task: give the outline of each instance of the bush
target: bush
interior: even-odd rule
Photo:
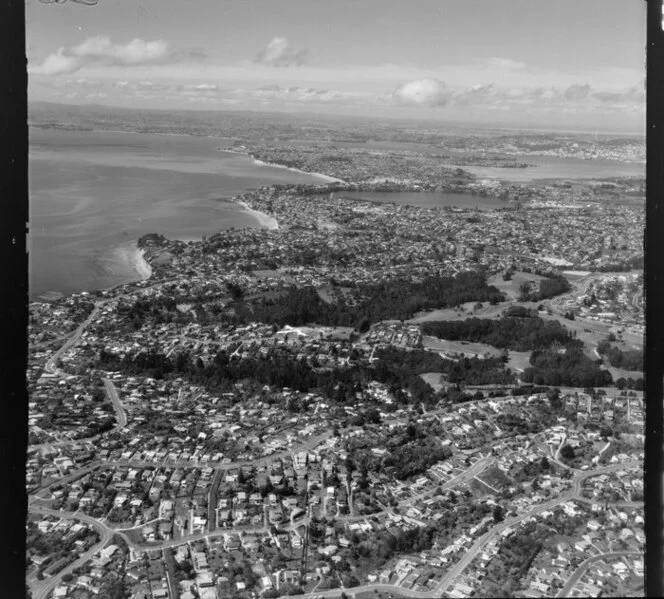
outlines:
[[[426,322],[421,325],[422,333],[444,339],[453,340],[461,340],[484,343],[503,349],[510,349],[514,351],[526,351],[547,348],[556,343],[565,346],[581,346],[582,342],[575,340],[572,333],[555,320],[545,320],[537,316],[533,316],[528,312],[517,311],[509,312],[501,320],[470,318],[460,321],[436,321]]]
[[[530,359],[531,367],[525,369],[521,378],[525,382],[537,385],[583,387],[604,387],[612,384],[612,377],[610,372],[601,369],[594,361],[589,358],[578,348],[568,349],[562,353],[550,350],[533,352]]]

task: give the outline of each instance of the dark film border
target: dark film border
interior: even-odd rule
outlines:
[[[647,596],[661,596],[664,591],[663,556],[662,547],[664,543],[664,523],[662,507],[663,492],[664,422],[664,337],[662,333],[664,329],[664,257],[662,241],[664,237],[664,113],[664,72],[664,41],[662,0],[649,0],[647,10],[647,74],[646,97],[647,101],[646,118],[646,227],[644,239],[645,262],[646,362],[645,391],[646,439],[644,473],[646,535],[645,586]]]
[[[25,49],[25,13],[24,0],[0,0],[0,140],[0,196],[2,203],[0,219],[0,260],[3,270],[0,316],[0,396],[2,404],[0,419],[0,448],[2,479],[0,503],[4,508],[0,543],[3,577],[0,594],[5,597],[25,597],[25,524],[27,512],[27,497],[25,491],[25,473],[27,438],[27,415],[28,405],[25,373],[27,368],[27,323],[28,259],[26,244],[28,212],[28,173],[27,168],[28,146],[27,121],[27,63]]]

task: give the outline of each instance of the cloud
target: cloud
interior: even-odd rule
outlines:
[[[640,85],[636,85],[623,91],[598,91],[593,93],[592,97],[603,104],[616,104],[620,105],[625,104],[645,104],[645,93],[643,87]]]
[[[192,89],[199,91],[214,91],[218,89],[217,85],[213,84],[201,83],[203,84],[194,85],[193,84]]]
[[[87,39],[80,44],[68,49],[61,47],[55,53],[51,53],[41,64],[30,69],[30,74],[48,75],[71,74],[86,66],[110,66],[135,67],[139,66],[172,64],[185,61],[202,59],[206,56],[200,50],[173,50],[165,40],[146,41],[136,38],[125,44],[114,44],[108,36],[95,36]]]
[[[492,57],[487,60],[488,66],[495,69],[506,70],[520,70],[526,68],[526,63],[521,62],[508,58]]]
[[[237,89],[233,91],[233,96],[237,98],[242,97],[263,102],[271,101],[287,104],[300,104],[304,103],[311,104],[331,104],[351,106],[372,105],[379,103],[386,103],[384,95],[368,92],[353,92],[319,88],[294,86],[286,87],[275,85],[268,85],[253,90]]]
[[[591,89],[590,85],[588,84],[583,85],[579,84],[573,84],[568,87],[563,94],[566,100],[573,101],[578,101],[586,99]]]
[[[434,78],[426,78],[412,81],[398,85],[394,90],[392,96],[397,103],[407,105],[434,107],[447,105],[451,97],[451,93],[447,90],[447,86],[444,82]]]
[[[306,62],[308,51],[304,49],[297,51],[291,47],[287,39],[280,37],[274,37],[255,57],[254,62],[269,66],[279,67],[300,66]]]
[[[65,49],[61,47],[56,52],[49,55],[41,65],[31,68],[29,73],[36,74],[50,75],[63,74],[70,74],[81,68],[81,62],[79,58],[65,54]]]
[[[472,86],[468,89],[455,92],[452,99],[455,105],[462,106],[487,101],[494,93],[494,86],[493,82],[488,84],[479,84]]]

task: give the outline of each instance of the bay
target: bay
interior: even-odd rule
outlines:
[[[138,279],[136,240],[145,233],[159,233],[174,239],[193,240],[225,229],[262,226],[258,219],[229,198],[260,186],[281,183],[322,183],[321,179],[315,176],[257,164],[248,156],[216,150],[229,144],[227,139],[119,132],[76,132],[34,129],[30,130],[29,171],[30,218],[29,248],[30,252],[30,299],[54,292],[64,294],[104,288]]]

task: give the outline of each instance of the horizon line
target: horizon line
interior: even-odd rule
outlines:
[[[528,124],[486,122],[486,123],[461,120],[446,121],[423,117],[358,115],[328,112],[306,111],[295,112],[288,110],[281,110],[273,108],[265,110],[240,108],[241,109],[225,108],[187,108],[129,107],[115,104],[87,103],[78,104],[45,100],[32,100],[28,99],[27,106],[39,104],[70,108],[99,108],[132,112],[180,112],[198,114],[212,113],[266,115],[275,114],[296,118],[302,116],[327,119],[375,121],[384,120],[452,127],[482,129],[497,131],[501,130],[584,135],[614,135],[642,137],[646,137],[645,124],[642,131],[637,131],[633,129],[622,129],[576,128],[569,125],[559,128],[552,125],[542,124]],[[30,114],[28,109],[28,126],[36,126],[29,122]]]

